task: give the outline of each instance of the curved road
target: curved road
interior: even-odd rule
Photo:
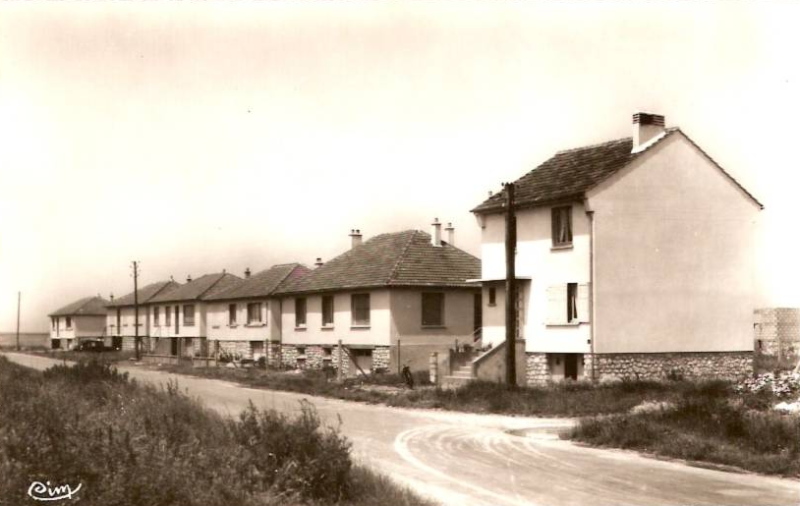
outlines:
[[[570,426],[571,420],[480,415],[376,406],[274,391],[247,388],[226,382],[177,375],[127,365],[122,367],[138,380],[158,384],[177,379],[181,388],[202,399],[205,405],[221,412],[236,415],[251,399],[258,407],[270,407],[285,411],[298,411],[300,399],[307,399],[315,405],[325,423],[336,425],[341,421],[341,430],[353,443],[355,456],[363,463],[381,471],[422,494],[445,504],[477,506],[538,505],[800,505],[800,481],[697,468],[678,463],[642,457],[632,452],[586,448],[558,439],[556,433]],[[42,357],[6,353],[12,361],[41,370],[58,361]]]

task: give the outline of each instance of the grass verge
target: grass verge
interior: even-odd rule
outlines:
[[[113,505],[141,504],[203,506],[226,505],[355,505],[380,504],[421,506],[429,503],[351,461],[349,442],[334,428],[322,427],[312,407],[304,405],[300,416],[292,418],[273,411],[258,410],[251,405],[238,419],[225,418],[205,409],[172,384],[162,390],[136,383],[106,364],[87,362],[69,366],[59,365],[40,373],[15,365],[0,356],[0,490],[4,491],[0,504],[22,504],[32,500],[26,496],[32,482],[81,485],[79,497],[82,504]]]
[[[730,386],[723,383],[705,383],[686,391],[672,403],[636,412],[584,418],[568,437],[591,445],[638,450],[665,456],[695,461],[702,461],[734,466],[755,472],[800,478],[800,416],[776,412],[768,409],[777,399],[769,392],[733,395]]]

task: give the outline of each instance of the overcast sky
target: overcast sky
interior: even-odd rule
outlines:
[[[479,254],[479,227],[469,211],[503,182],[518,178],[558,150],[630,135],[632,112],[658,112],[689,135],[763,203],[761,251],[762,305],[800,305],[797,135],[800,112],[799,3],[713,2],[580,3],[564,2],[434,2],[90,3],[2,3],[0,14],[0,331],[14,331],[17,291],[23,292],[22,331],[45,331],[47,313],[85,295],[131,292],[130,260],[142,261],[142,283],[219,271],[261,270],[275,263],[331,258],[349,248],[348,230],[359,227],[365,236],[417,227],[427,231],[433,217],[455,223],[457,245]]]

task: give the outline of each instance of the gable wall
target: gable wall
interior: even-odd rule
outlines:
[[[752,317],[756,293],[753,275],[755,230],[758,207],[717,168],[680,134],[676,134],[590,193],[587,200],[594,211],[595,313],[595,351],[599,353],[715,351],[752,351]]]

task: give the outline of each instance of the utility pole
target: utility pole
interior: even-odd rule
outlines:
[[[505,183],[505,226],[506,288],[506,316],[505,320],[507,353],[506,360],[506,376],[507,384],[511,387],[516,387],[516,346],[517,324],[517,293],[515,268],[516,238],[516,219],[514,207],[514,183]]]
[[[134,322],[135,340],[135,357],[138,362],[140,359],[140,350],[139,327],[139,317],[138,294],[138,262],[133,260],[134,297],[134,306],[135,318]]]
[[[18,292],[18,307],[17,314],[16,337],[16,350],[20,352],[20,340],[19,336],[20,322],[20,314],[21,296],[21,292]]]

